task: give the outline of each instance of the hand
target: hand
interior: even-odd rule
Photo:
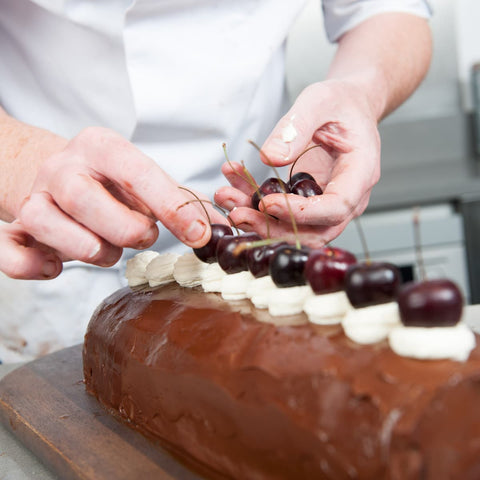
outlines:
[[[371,189],[380,178],[380,142],[376,118],[361,91],[348,81],[331,80],[311,85],[302,92],[290,110],[278,123],[262,147],[261,159],[266,163],[275,166],[290,165],[311,145],[321,145],[323,148],[314,148],[301,157],[294,167],[294,171],[305,171],[313,175],[323,191],[323,195],[307,198],[295,195],[274,194],[263,197],[264,202],[258,207],[277,219],[269,217],[267,222],[264,214],[250,208],[250,198],[255,189],[244,179],[245,175],[239,163],[223,164],[222,171],[232,186],[219,189],[216,193],[215,200],[219,205],[231,211],[230,216],[238,227],[246,231],[255,231],[265,237],[289,237],[293,240],[292,213],[296,223],[300,241],[307,245],[317,247],[329,242],[339,235],[351,219],[361,214],[367,206]]]
[[[101,128],[92,127],[85,130],[67,144],[63,151],[49,157],[39,169],[30,194],[24,201],[16,214],[18,221],[0,227],[0,245],[4,248],[0,267],[7,275],[17,278],[52,278],[60,273],[62,261],[74,259],[101,266],[110,266],[117,262],[124,247],[143,249],[152,245],[158,236],[157,219],[183,242],[192,247],[199,247],[205,244],[210,236],[209,223],[202,208],[192,195],[185,191],[149,158],[130,143],[112,131]],[[226,219],[205,202],[212,222],[226,223]]]
[[[44,279],[53,278],[59,275],[62,270],[62,263],[57,253],[52,249],[36,241],[17,220],[9,224],[4,224],[0,225],[0,242],[2,253],[0,257],[0,271],[4,272],[12,278],[21,279],[35,279],[39,280]]]

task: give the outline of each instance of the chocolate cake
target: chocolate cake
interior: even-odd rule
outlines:
[[[124,288],[106,299],[96,311],[89,326],[84,345],[84,369],[86,388],[108,409],[148,436],[160,439],[186,458],[204,465],[214,478],[254,479],[436,479],[480,479],[480,351],[478,344],[465,363],[446,360],[424,361],[397,356],[385,342],[369,346],[355,344],[344,335],[340,326],[318,326],[303,321],[300,313],[295,326],[278,326],[264,322],[267,312],[256,310],[248,300],[227,303],[217,294],[170,284],[156,288]]]

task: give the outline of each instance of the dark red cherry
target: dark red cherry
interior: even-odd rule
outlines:
[[[293,193],[305,197],[309,197],[319,195],[321,195],[323,192],[320,186],[316,182],[315,180],[305,179],[296,182],[290,189],[291,193]]]
[[[251,203],[253,208],[259,210],[259,204],[261,198],[267,195],[278,193],[289,193],[290,191],[288,186],[283,180],[273,177],[264,181],[257,191],[252,195]]]
[[[289,181],[288,184],[290,188],[294,186],[298,181],[307,179],[315,182],[315,181],[314,177],[310,174],[306,172],[298,172],[293,175],[292,176]]]
[[[325,247],[321,249],[311,251],[305,266],[304,274],[308,284],[309,284],[314,292],[318,294],[335,292],[343,289],[345,276],[348,268],[357,262],[356,257],[351,253],[345,250],[335,247]]]
[[[272,256],[270,260],[269,271],[271,277],[276,286],[281,287],[288,287],[304,285],[306,284],[304,273],[305,264],[308,258],[310,250],[308,247],[297,248],[294,246],[287,246],[289,245],[278,248],[277,250]]]
[[[247,263],[248,269],[256,279],[265,276],[269,274],[269,265],[271,256],[281,247],[288,244],[285,242],[279,242],[266,245],[252,248],[247,250]]]
[[[400,272],[396,266],[390,263],[384,262],[362,262],[349,267],[345,275],[344,284],[345,291],[351,304],[355,307],[362,307],[389,302],[396,299],[401,281],[401,277]]]
[[[248,270],[247,261],[247,249],[244,249],[238,252],[237,247],[242,243],[246,243],[261,240],[260,236],[252,232],[235,236],[233,235],[226,235],[220,238],[217,244],[216,254],[218,263],[223,270],[228,273],[236,273]]]
[[[463,297],[457,285],[453,282],[447,279],[436,279],[420,282],[410,282],[402,286],[398,296],[398,302],[400,315],[402,323],[407,326],[427,327],[444,326],[453,326],[457,324],[461,318],[463,305]]]
[[[214,263],[217,261],[216,252],[217,244],[220,238],[226,235],[233,235],[232,229],[228,225],[222,224],[211,224],[211,235],[210,239],[207,244],[202,247],[196,248],[192,250],[198,258],[202,261],[206,263]]]

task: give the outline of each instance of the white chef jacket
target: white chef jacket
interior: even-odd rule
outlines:
[[[227,142],[230,158],[237,161],[244,160],[256,179],[262,181],[269,173],[247,141],[252,138],[261,145],[287,106],[284,58],[286,37],[292,24],[306,3],[300,0],[0,0],[0,105],[14,117],[70,138],[86,126],[97,125],[112,128],[133,142],[180,183],[210,195],[226,181],[219,170],[223,160],[222,142]],[[63,345],[78,342],[93,308],[105,295],[119,286],[124,273],[123,264],[117,269],[102,270],[72,262],[58,279],[46,282],[3,280],[7,286],[0,295],[0,325],[17,318],[20,325],[19,335],[32,337],[37,325],[52,325],[46,338]],[[371,15],[388,11],[400,11],[428,17],[431,10],[425,0],[322,0],[326,31],[331,42]],[[182,246],[163,228],[155,249],[172,250]],[[30,301],[16,302],[15,291],[21,291]],[[80,308],[78,298],[85,298],[85,308]],[[77,325],[74,330],[63,328],[67,325]]]

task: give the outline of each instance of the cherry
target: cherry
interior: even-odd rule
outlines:
[[[288,244],[285,242],[278,242],[267,245],[252,248],[247,250],[247,263],[248,269],[256,279],[265,276],[269,274],[269,265],[271,256],[281,247]]]
[[[369,261],[355,264],[349,267],[345,276],[345,291],[350,302],[355,307],[362,307],[389,302],[396,299],[401,280],[400,272],[396,266],[390,263],[384,262],[371,262]]]
[[[279,287],[288,287],[304,285],[306,284],[304,273],[304,268],[310,252],[310,248],[306,247],[296,248],[295,246],[287,245],[285,246],[279,247],[270,259],[269,270],[270,275],[274,283]]]
[[[314,177],[310,174],[306,172],[297,172],[296,174],[292,175],[288,183],[289,187],[291,188],[299,181],[307,179],[315,182],[315,181]]]
[[[221,268],[228,273],[236,273],[248,270],[247,261],[247,249],[241,250],[239,253],[236,249],[240,244],[250,242],[261,240],[260,236],[255,233],[251,232],[235,236],[233,235],[225,235],[218,240],[216,252],[217,260]]]
[[[336,292],[343,289],[345,276],[348,268],[357,262],[356,257],[351,253],[345,250],[335,247],[325,247],[321,249],[315,250],[311,252],[305,265],[304,275],[308,283],[316,294]]]
[[[215,263],[217,260],[216,251],[218,240],[226,235],[233,235],[232,229],[228,225],[222,224],[211,224],[211,235],[210,239],[207,244],[202,247],[196,248],[192,250],[198,258],[202,261],[206,263]]]
[[[289,186],[282,180],[274,177],[266,179],[258,189],[252,196],[251,202],[253,209],[259,210],[259,204],[262,197],[270,194],[279,193],[289,193],[290,191]]]
[[[453,326],[457,324],[461,318],[463,305],[463,297],[457,285],[453,282],[447,279],[436,279],[419,282],[410,282],[404,285],[401,289],[398,296],[399,311],[402,323],[407,326],[427,327],[444,326]]]
[[[291,193],[306,197],[320,195],[324,192],[318,184],[317,184],[315,180],[303,179],[296,182],[290,189]]]

